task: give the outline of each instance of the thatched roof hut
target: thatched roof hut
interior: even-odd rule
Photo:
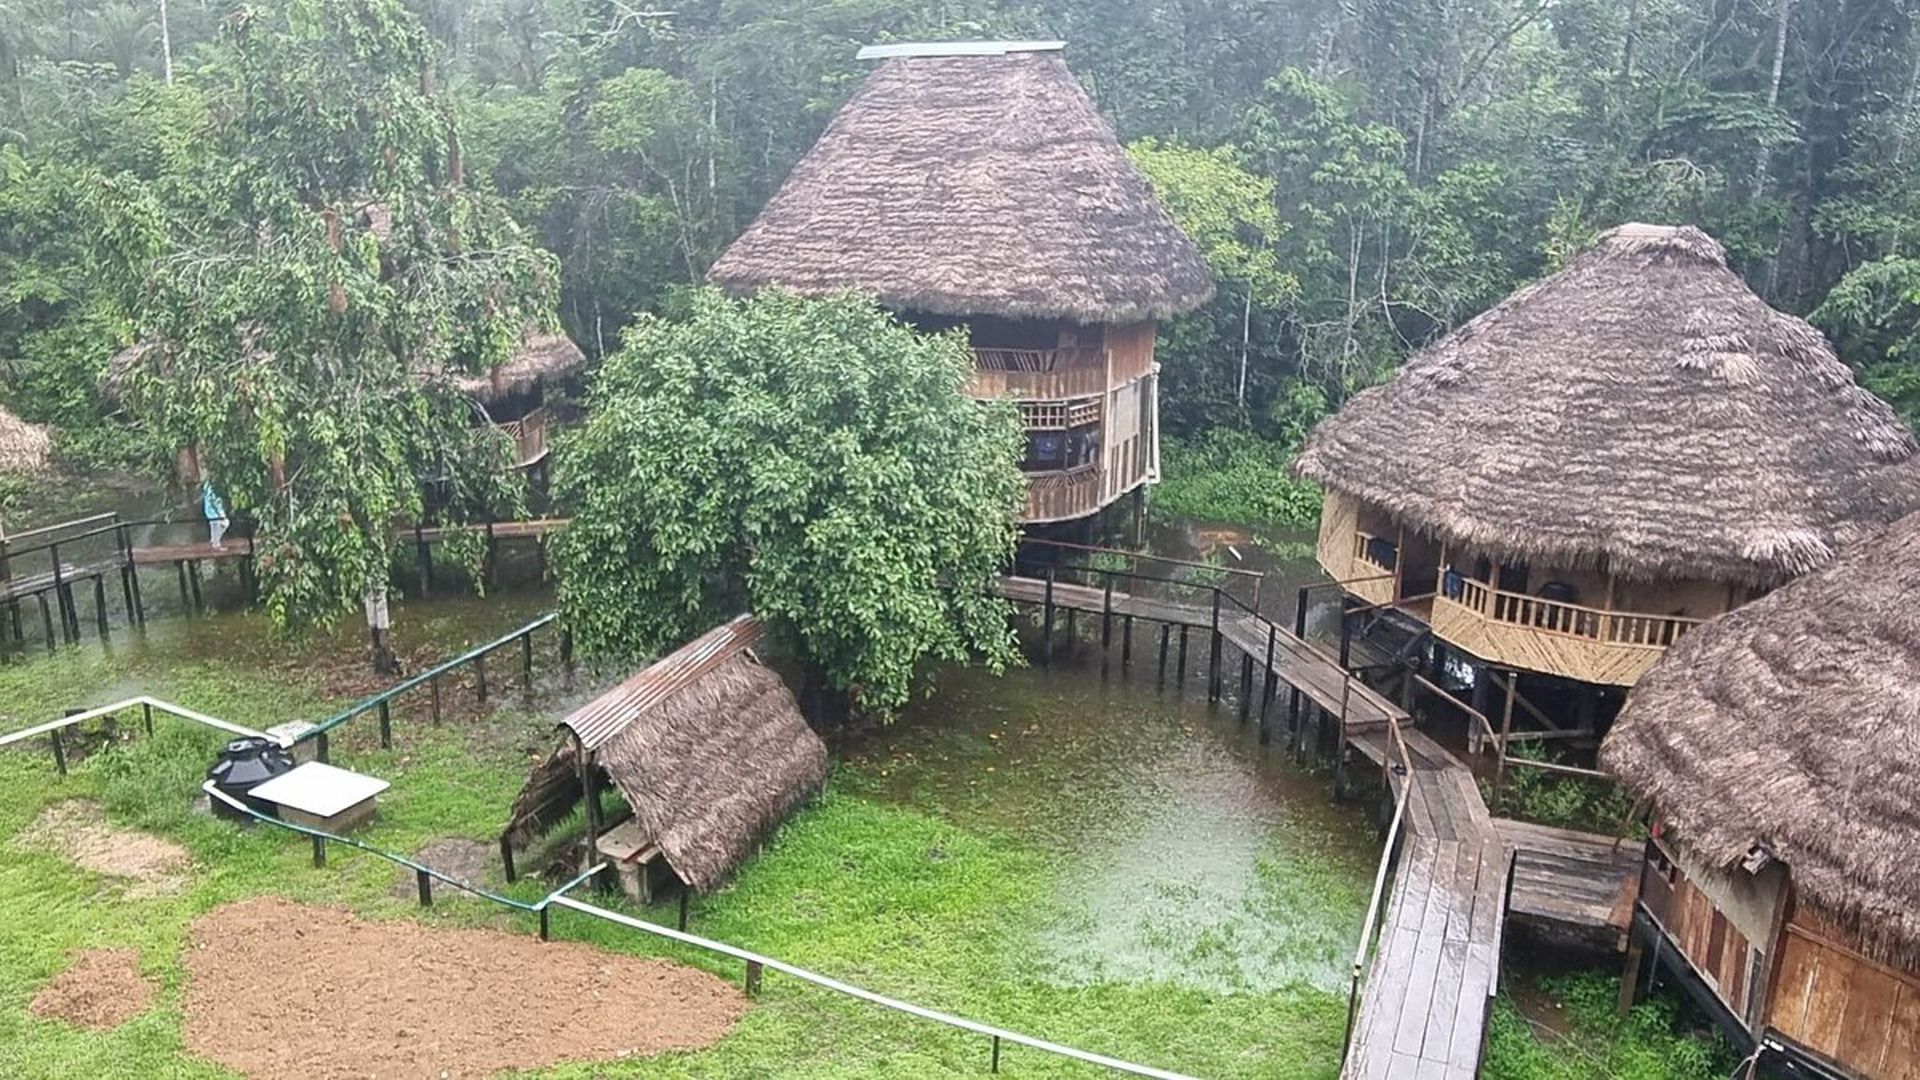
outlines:
[[[708,632],[566,717],[561,726],[571,736],[535,770],[513,805],[507,839],[520,844],[567,816],[584,795],[580,777],[596,767],[619,788],[642,828],[679,879],[702,893],[720,885],[769,833],[824,784],[829,769],[825,745],[807,724],[782,677],[760,663],[750,650],[762,631],[757,619],[743,615]],[[591,768],[578,768],[583,753]]]
[[[1920,505],[1916,442],[1888,405],[1858,386],[1818,330],[1762,302],[1727,266],[1720,244],[1698,229],[1632,224],[1613,229],[1563,270],[1519,291],[1412,357],[1388,382],[1360,393],[1313,432],[1296,466],[1301,475],[1383,509],[1410,528],[1519,561],[1575,568],[1605,566],[1617,575],[1646,580],[1700,579],[1770,585],[1818,566],[1850,541]]]
[[[1908,969],[1920,968],[1920,877],[1910,863],[1920,848],[1920,603],[1920,515],[1913,515],[1854,547],[1827,566],[1684,636],[1637,684],[1602,747],[1602,763],[1653,804],[1673,835],[1710,864],[1732,869],[1757,848],[1788,866],[1797,899],[1854,936],[1862,950]]]
[[[26,422],[5,408],[0,408],[0,471],[31,476],[43,473],[50,468],[52,439],[47,427]]]
[[[452,382],[464,394],[489,403],[526,392],[544,380],[557,380],[573,375],[584,367],[586,359],[581,349],[566,334],[552,334],[535,330],[528,333],[519,347],[506,362],[483,374],[458,376]]]
[[[1171,219],[1056,51],[1012,51],[990,54],[897,56],[883,61],[841,110],[756,220],[709,269],[709,280],[739,294],[776,284],[810,296],[851,289],[874,293],[889,307],[941,315],[1063,319],[1081,323],[1120,323],[1162,318],[1200,306],[1213,295],[1211,274],[1196,248]]]

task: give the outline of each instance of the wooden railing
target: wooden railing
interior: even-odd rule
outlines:
[[[1098,510],[1100,503],[1100,472],[1097,465],[1087,464],[1064,472],[1028,473],[1027,505],[1022,520],[1029,523],[1063,520],[1080,517]]]
[[[1663,649],[1704,620],[1681,616],[1662,616],[1604,610],[1500,590],[1470,578],[1456,578],[1459,595],[1448,597],[1492,621],[1614,645]],[[1447,595],[1448,584],[1443,571],[1440,583],[1441,595]]]
[[[498,425],[501,431],[514,441],[516,446],[515,463],[520,468],[539,462],[548,453],[548,414],[544,406],[530,412],[518,420],[508,421]]]
[[[1398,550],[1394,548],[1395,557],[1391,560],[1383,561],[1375,557],[1369,548],[1375,541],[1385,541],[1391,546],[1391,541],[1362,531],[1355,531],[1354,536],[1354,545],[1353,558],[1358,562],[1379,568],[1390,573],[1395,572],[1398,559]]]
[[[1105,350],[1093,347],[1068,347],[1048,349],[978,348],[974,350],[977,366],[984,371],[1013,372],[1051,372],[1073,368],[1105,368]]]
[[[1109,363],[1105,350],[1093,348],[1040,349],[974,349],[977,369],[970,388],[971,395],[980,398],[1000,397],[1061,399],[1102,394],[1109,389]]]

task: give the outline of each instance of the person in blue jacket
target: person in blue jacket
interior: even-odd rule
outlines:
[[[209,479],[203,478],[202,491],[202,510],[208,522],[210,541],[215,548],[223,548],[225,535],[229,522],[224,505],[215,491]]]

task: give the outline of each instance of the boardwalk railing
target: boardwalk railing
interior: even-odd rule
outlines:
[[[1408,803],[1413,790],[1412,760],[1400,730],[1399,720],[1388,721],[1389,748],[1384,769],[1400,773],[1401,783],[1374,878],[1369,901],[1351,967],[1349,997],[1342,1051],[1343,1066],[1350,1051],[1363,987],[1373,948],[1378,938],[1389,872],[1397,858]],[[1392,791],[1391,777],[1385,777],[1387,790]]]
[[[478,701],[485,702],[489,695],[486,667],[486,658],[496,652],[519,645],[522,687],[530,693],[533,685],[533,635],[556,622],[557,614],[548,613],[494,640],[479,646],[407,679],[320,722],[297,736],[295,743],[314,742],[316,755],[323,763],[330,760],[329,736],[334,731],[355,718],[372,713],[378,716],[380,743],[383,750],[392,746],[392,706],[397,699],[424,686],[430,693],[432,723],[439,723],[442,715],[442,696],[440,681],[470,666],[473,670]],[[562,664],[571,664],[571,636],[562,629],[559,649]]]
[[[1513,712],[1510,707],[1504,711],[1502,722],[1497,729],[1487,715],[1417,672],[1408,669],[1406,673],[1412,683],[1428,691],[1451,707],[1461,711],[1469,720],[1468,738],[1469,753],[1483,754],[1490,748],[1495,757],[1495,771],[1491,782],[1494,808],[1501,808],[1507,773],[1510,768],[1518,767],[1590,780],[1612,785],[1617,783],[1617,778],[1606,772],[1512,753],[1510,748],[1514,742],[1528,743],[1542,742],[1550,736],[1576,734],[1571,732],[1513,731],[1512,726]],[[1495,683],[1505,688],[1505,684],[1495,677]],[[1489,671],[1485,677],[1494,678]]]

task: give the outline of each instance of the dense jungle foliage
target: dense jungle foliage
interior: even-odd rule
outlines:
[[[1070,0],[743,0],[651,10],[619,0],[406,0],[424,33],[418,44],[308,88],[310,120],[369,124],[424,165],[413,194],[459,189],[484,216],[497,206],[553,257],[558,318],[594,357],[612,351],[635,313],[664,310],[751,218],[867,70],[853,53],[863,43],[920,38],[1061,37],[1076,72],[1214,265],[1221,285],[1213,305],[1163,327],[1164,419],[1175,466],[1231,459],[1239,473],[1188,486],[1189,507],[1284,518],[1312,513],[1313,492],[1285,487],[1281,467],[1305,420],[1381,376],[1409,351],[1561,261],[1600,229],[1625,220],[1697,223],[1721,238],[1750,282],[1777,306],[1813,317],[1873,388],[1920,414],[1920,146],[1920,46],[1912,34],[1916,0],[1195,0],[1181,4]],[[106,415],[96,387],[107,358],[192,302],[159,267],[208,259],[207,202],[230,195],[222,169],[286,190],[328,182],[326,146],[253,146],[233,158],[235,119],[258,102],[244,94],[248,27],[342,35],[348,53],[392,37],[390,2],[302,0],[0,0],[0,347],[8,404],[28,419],[60,424],[61,451],[83,464],[157,460],[167,449]],[[538,302],[537,266],[504,248],[518,272],[515,298]],[[312,261],[273,268],[282,284],[325,288]],[[1236,455],[1218,427],[1277,443],[1278,451]],[[427,79],[407,67],[417,49],[430,50]]]

